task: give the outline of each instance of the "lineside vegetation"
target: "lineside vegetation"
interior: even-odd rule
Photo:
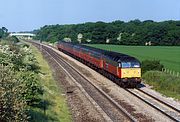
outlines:
[[[52,76],[52,73],[46,61],[45,61],[40,53],[37,49],[21,42],[15,37],[8,37],[7,30],[3,28],[5,30],[0,29],[0,122],[24,122],[28,121],[39,122],[58,121],[67,122],[71,121],[71,116],[68,109],[65,98],[61,95],[61,91],[58,87]]]
[[[40,74],[41,78],[40,84],[43,86],[44,90],[44,93],[42,97],[43,101],[42,100],[43,105],[45,101],[46,106],[45,107],[46,110],[41,109],[37,108],[33,109],[34,113],[33,114],[33,121],[44,121],[42,122],[50,121],[67,122],[71,122],[72,120],[70,112],[68,108],[66,98],[63,94],[62,89],[59,88],[57,84],[58,84],[54,79],[52,75],[52,68],[51,70],[48,64],[44,59],[42,55],[36,47],[32,46],[31,47],[32,51],[36,58],[38,63],[39,63],[41,75]],[[45,115],[44,113],[45,112]]]
[[[39,69],[38,65],[34,56],[26,45],[17,45],[7,39],[7,40],[0,41],[4,43],[0,43],[0,69],[1,73],[0,78],[0,94],[1,92],[0,101],[0,121],[4,122],[15,121],[30,121],[31,117],[30,112],[31,108],[38,107],[41,103],[41,97],[39,97],[43,94],[43,90],[42,87],[39,83],[40,80],[38,75]]]
[[[172,97],[177,99],[180,100],[180,77],[173,76],[169,74],[163,73],[165,72],[155,71],[149,71],[145,73],[142,78],[144,79],[146,83],[154,87],[152,88],[163,94],[169,97]]]

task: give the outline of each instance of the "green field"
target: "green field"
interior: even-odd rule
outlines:
[[[180,47],[176,46],[128,46],[116,45],[98,44],[89,44],[89,46],[92,46],[98,48],[114,51],[119,52],[130,55],[137,58],[141,61],[145,60],[146,59],[153,59],[160,60],[161,63],[164,64],[165,68],[167,68],[174,71],[179,72],[180,72]]]

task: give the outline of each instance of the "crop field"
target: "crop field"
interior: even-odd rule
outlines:
[[[97,44],[89,44],[89,46],[93,46],[94,47],[103,49],[113,51],[122,53],[130,55],[134,57],[135,57],[141,61],[148,59],[153,60],[153,59],[160,60],[161,63],[167,68],[174,71],[179,72],[180,72],[180,47],[176,46],[129,46],[115,45]]]

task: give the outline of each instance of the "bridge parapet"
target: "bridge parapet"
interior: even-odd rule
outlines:
[[[30,33],[10,33],[10,36],[16,36],[18,38],[29,39],[27,40],[33,39],[31,38],[37,35]]]
[[[31,37],[35,36],[35,34],[29,33],[10,33],[10,36],[33,36]]]

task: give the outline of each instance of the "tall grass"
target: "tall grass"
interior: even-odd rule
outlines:
[[[142,77],[145,81],[147,83],[150,85],[152,85],[154,89],[163,94],[169,97],[172,97],[180,100],[180,77],[173,76],[169,74],[163,73],[165,72],[155,71],[149,71],[145,73],[144,73]]]

